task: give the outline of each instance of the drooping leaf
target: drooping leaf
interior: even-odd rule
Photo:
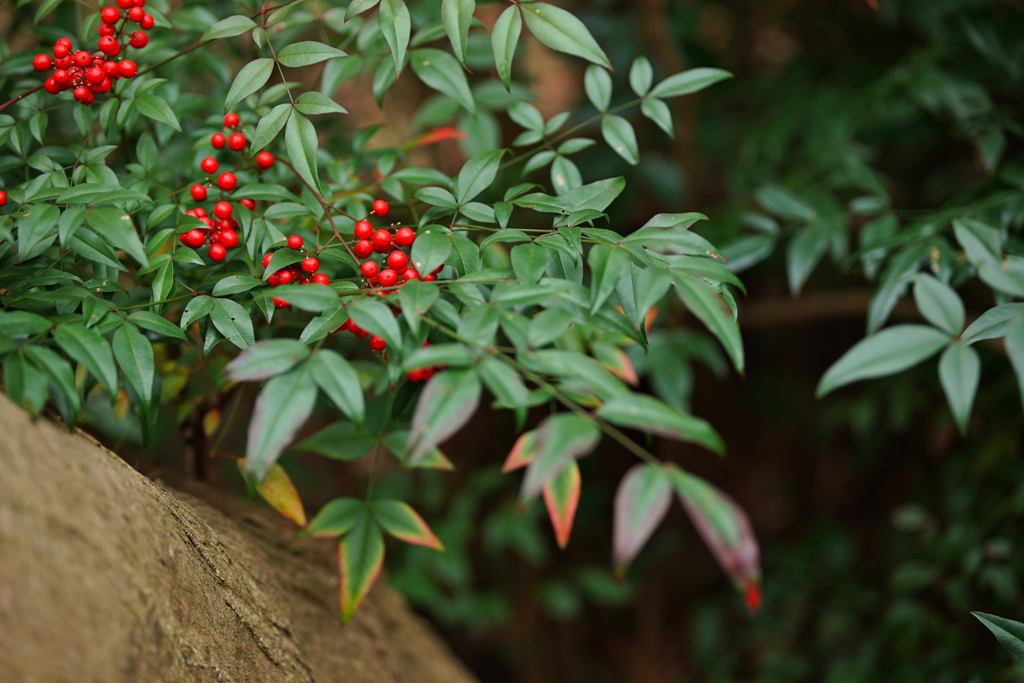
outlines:
[[[635,429],[687,442],[698,443],[718,454],[723,454],[725,449],[723,440],[706,421],[678,410],[651,396],[641,394],[628,393],[617,395],[602,405],[597,412],[598,416],[616,425]]]
[[[601,69],[595,65],[591,65],[586,68],[584,80],[585,91],[589,100],[598,111],[603,112],[607,110],[611,102],[612,90],[612,80],[607,70]]]
[[[406,543],[423,546],[437,550],[443,550],[443,545],[427,524],[417,512],[405,502],[396,500],[380,500],[373,502],[372,509],[376,521],[385,532]]]
[[[629,82],[632,89],[638,96],[643,97],[649,91],[653,81],[653,68],[647,57],[640,55],[635,58],[631,66],[629,74]]]
[[[361,516],[342,539],[339,545],[339,554],[341,621],[346,624],[352,618],[361,603],[379,576],[383,563],[385,550],[382,534],[374,519],[371,511],[364,508]]]
[[[225,369],[231,381],[261,381],[285,372],[309,356],[309,350],[304,344],[292,339],[276,339],[262,340],[249,347],[227,365]]]
[[[116,395],[118,386],[117,373],[111,346],[104,337],[92,329],[79,325],[58,325],[53,332],[54,339],[63,350],[74,360],[87,368],[92,375],[105,387],[111,396]]]
[[[135,108],[141,114],[149,118],[169,126],[175,130],[181,133],[181,127],[173,110],[167,102],[162,98],[156,95],[150,94],[144,94],[135,98]]]
[[[103,236],[106,241],[116,248],[124,250],[141,265],[145,266],[150,263],[144,247],[136,231],[131,218],[124,210],[112,207],[88,208],[85,213],[87,223]]]
[[[1005,618],[980,612],[970,612],[993,633],[1004,648],[1018,660],[1024,659],[1024,624]]]
[[[479,378],[473,370],[448,369],[437,374],[429,381],[419,397],[413,416],[407,449],[407,459],[414,463],[464,426],[475,412],[479,402],[481,387]]]
[[[664,468],[645,463],[636,465],[628,471],[619,484],[614,500],[613,557],[617,572],[621,574],[645,545],[665,516],[671,503],[672,495],[672,485],[670,477]]]
[[[961,435],[966,434],[969,418],[980,380],[980,360],[976,350],[960,342],[952,342],[942,354],[939,363],[939,378]]]
[[[260,482],[283,451],[294,439],[295,435],[311,413],[317,396],[317,386],[309,372],[307,364],[303,364],[285,374],[274,377],[265,384],[257,398],[249,425],[246,454],[246,470],[254,482]]]
[[[629,268],[631,257],[625,249],[605,244],[597,244],[590,248],[587,259],[591,272],[591,296],[590,309],[592,314],[600,309],[614,291],[619,281]]]
[[[500,79],[507,91],[511,92],[511,68],[514,55],[522,29],[522,19],[517,6],[511,5],[500,14],[493,27],[491,39],[492,47],[496,68]]]
[[[1008,324],[1005,342],[1005,347],[1016,375],[1018,386],[1020,390],[1022,403],[1024,403],[1024,316],[1018,316]]]
[[[524,433],[518,437],[504,463],[502,469],[502,473],[508,473],[527,466],[535,458],[537,451],[537,433],[535,429]]]
[[[25,354],[32,364],[44,374],[55,391],[53,398],[61,414],[72,429],[76,426],[81,406],[78,392],[75,386],[74,373],[71,366],[64,358],[54,351],[46,347],[34,345],[26,345],[24,349]]]
[[[602,117],[601,126],[602,135],[607,144],[621,157],[629,164],[636,165],[639,161],[639,150],[636,135],[632,125],[628,120],[620,116],[612,114],[608,114]]]
[[[403,64],[411,33],[411,20],[409,10],[403,0],[380,0],[380,6],[378,12],[378,25],[392,54],[395,74],[400,73]]]
[[[528,28],[541,43],[554,50],[581,57],[587,60],[610,69],[611,65],[606,55],[583,23],[570,12],[543,2],[533,2],[521,4],[520,8]]]
[[[137,330],[135,326],[123,323],[114,333],[112,346],[113,354],[127,381],[135,391],[144,409],[148,410],[152,403],[155,374],[155,365],[153,349],[149,340]]]
[[[319,181],[316,152],[318,147],[318,142],[315,128],[308,118],[295,112],[289,117],[285,129],[285,138],[286,148],[290,161],[301,178],[313,188],[319,192]]]
[[[447,36],[452,45],[453,51],[461,63],[466,65],[466,55],[468,44],[468,33],[476,7],[476,0],[442,0],[441,11],[441,19]]]
[[[269,469],[265,478],[254,487],[257,492],[263,499],[283,516],[301,527],[305,527],[307,522],[305,510],[297,490],[284,468],[279,464],[275,463]],[[244,471],[244,462],[238,461],[239,468]]]
[[[581,477],[578,464],[573,460],[565,469],[544,485],[543,495],[547,511],[553,527],[557,544],[564,549],[569,541],[581,492]]]
[[[357,427],[362,424],[365,412],[365,401],[359,375],[344,357],[332,350],[320,349],[309,362],[311,376],[318,386],[329,398],[334,405],[352,420]]]
[[[574,460],[589,454],[597,444],[600,438],[600,430],[592,420],[573,413],[561,413],[545,419],[536,430],[536,454],[527,467],[520,494],[521,499],[528,500],[540,493],[544,485],[558,475]]]
[[[427,283],[420,280],[412,280],[405,283],[399,291],[399,300],[405,320],[414,334],[418,334],[420,323],[420,316],[427,313],[439,296],[439,291],[435,283]]]
[[[293,106],[289,103],[285,103],[276,106],[260,119],[250,145],[250,152],[257,152],[271,143],[285,126],[292,112]]]
[[[250,30],[256,27],[256,23],[248,17],[243,15],[233,15],[217,22],[204,32],[200,40],[204,41],[237,36]]]
[[[372,8],[378,4],[381,0],[352,0],[348,6],[344,17],[346,22],[353,17]]]
[[[718,291],[699,278],[677,273],[672,279],[680,298],[690,311],[700,319],[716,337],[725,349],[739,373],[744,371],[744,352],[738,325],[732,314],[731,310]]]

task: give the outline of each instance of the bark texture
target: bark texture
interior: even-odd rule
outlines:
[[[267,511],[196,484],[172,490],[145,478],[114,454],[88,439],[42,419],[33,424],[22,410],[0,394],[0,682],[271,681],[342,681],[354,683],[470,683],[473,679],[433,632],[385,585],[376,586],[351,624],[342,627],[338,619],[338,582],[332,542],[294,539],[294,528]]]

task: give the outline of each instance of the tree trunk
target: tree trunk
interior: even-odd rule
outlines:
[[[430,630],[387,586],[377,585],[349,626],[338,623],[338,582],[332,542],[294,539],[294,529],[274,514],[194,483],[174,492],[147,479],[114,454],[89,439],[43,419],[33,424],[24,412],[0,394],[0,680],[16,682],[259,681],[342,681],[356,683],[469,683],[473,678]]]

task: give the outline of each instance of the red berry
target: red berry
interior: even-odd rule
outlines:
[[[74,64],[81,68],[85,68],[91,65],[93,58],[90,53],[83,51],[77,51],[73,57]]]
[[[415,231],[408,227],[398,228],[395,234],[395,243],[399,246],[411,246],[415,239]]]
[[[247,141],[246,137],[243,133],[237,132],[231,134],[228,139],[228,147],[234,151],[239,151],[245,148]]]
[[[133,6],[142,7],[144,7],[146,3],[146,0],[133,0]]]
[[[219,167],[219,162],[215,158],[211,157],[206,157],[201,161],[200,166],[201,170],[206,173],[209,174],[215,173]]]
[[[129,44],[134,48],[144,48],[148,43],[148,37],[146,33],[142,31],[135,31],[130,35]]]
[[[330,284],[330,280],[328,276],[323,273],[315,273],[312,277],[312,282],[317,284],[326,285]]]
[[[282,270],[277,273],[278,284],[282,285],[286,285],[292,282],[294,277],[292,272],[288,270]]]
[[[202,245],[207,240],[204,234],[201,230],[193,228],[185,233],[184,236],[186,244],[191,247],[196,248]]]
[[[82,86],[76,88],[73,92],[73,97],[80,102],[86,101],[91,95],[88,89]]]
[[[239,238],[238,233],[234,230],[229,228],[227,229],[222,229],[220,233],[220,244],[227,248],[233,248],[237,246],[239,242]]]
[[[103,36],[98,42],[98,46],[101,51],[108,56],[112,56],[118,52],[119,52],[120,48],[115,38],[111,36]]]
[[[34,57],[32,64],[35,70],[40,72],[47,71],[52,67],[52,60],[50,56],[45,54],[39,54]]]
[[[365,220],[357,221],[354,227],[354,235],[356,239],[363,240],[370,239],[373,233],[373,228],[371,223]]]
[[[46,91],[51,94],[58,94],[61,90],[61,86],[57,82],[54,77],[51,76],[45,80],[43,86]]]
[[[66,71],[62,69],[57,69],[53,75],[53,77],[57,84],[63,86],[69,84],[71,81],[71,75]]]
[[[390,268],[382,269],[378,275],[381,286],[388,287],[395,285],[398,280],[398,275],[396,271]]]
[[[367,279],[374,279],[379,274],[379,265],[373,261],[365,261],[360,268],[361,272]]]
[[[105,24],[109,24],[111,25],[117,23],[121,18],[121,14],[120,10],[114,7],[105,7],[100,10],[100,15],[101,21]]]
[[[116,4],[122,9],[130,9],[134,4],[133,0],[116,0]]]
[[[224,245],[219,243],[215,243],[210,246],[208,253],[211,259],[218,262],[226,259],[227,251]]]
[[[103,37],[111,37],[115,35],[116,31],[113,25],[105,24],[100,24],[97,28],[97,34]]]
[[[196,217],[201,218],[207,216],[207,213],[205,209],[201,207],[198,207],[194,209]]]
[[[141,21],[145,14],[145,11],[140,7],[135,6],[128,10],[128,19],[133,22],[138,23]]]
[[[255,204],[254,200],[246,198],[239,200],[241,204],[251,211],[255,209]]]
[[[267,268],[269,265],[273,255],[272,253],[266,253],[262,260],[262,264],[264,268]]]
[[[220,175],[217,180],[217,184],[220,189],[226,191],[232,191],[237,185],[237,177],[232,172],[225,172]]]
[[[216,149],[222,149],[225,147],[227,140],[224,134],[219,132],[212,135],[210,141],[211,145]]]
[[[358,338],[363,339],[369,336],[369,332],[359,327],[358,331],[352,330],[354,335]]]
[[[231,216],[233,212],[233,207],[229,202],[221,201],[214,206],[214,215],[220,219],[225,219]]]
[[[413,268],[406,268],[406,270],[402,272],[402,277],[403,281],[408,281],[421,278],[417,270]]]
[[[234,113],[229,113],[224,117],[223,124],[228,128],[234,128],[238,126],[240,122],[240,116]]]
[[[407,373],[407,377],[410,381],[415,382],[419,382],[423,380],[424,373],[424,369],[418,368],[420,369],[415,369]]]
[[[142,18],[139,21],[140,28],[147,30],[151,29],[155,25],[155,20],[153,16],[149,14],[144,14]]]
[[[297,235],[292,235],[287,238],[287,247],[294,250],[298,250],[302,248],[304,241],[302,237]]]
[[[273,302],[276,309],[281,309],[286,308],[290,306],[289,302],[283,299],[277,297],[273,297]]]
[[[387,202],[383,200],[375,200],[372,205],[372,210],[376,215],[381,216],[386,215],[389,211],[389,206]]]
[[[376,335],[370,337],[369,343],[372,350],[377,351],[383,351],[387,347],[387,343],[383,338]]]
[[[392,236],[389,230],[383,229],[377,229],[372,235],[371,239],[374,250],[385,254],[391,246]]]
[[[192,198],[196,201],[202,201],[206,199],[207,195],[207,190],[205,186],[198,184],[196,184],[191,187],[190,191]]]
[[[406,269],[408,264],[408,257],[404,252],[398,251],[393,251],[388,255],[387,260],[388,265],[396,271],[400,272]]]
[[[92,92],[97,93],[104,93],[108,92],[112,89],[113,85],[113,81],[108,77],[104,74],[103,80],[99,84],[95,84],[90,86]]]
[[[261,151],[256,156],[256,163],[259,168],[264,169],[270,168],[275,163],[275,159],[274,155],[266,151]]]
[[[436,369],[432,367],[424,369],[423,380],[429,380],[436,374]]]
[[[304,272],[313,274],[319,270],[319,262],[317,258],[313,257],[308,257],[301,262],[301,267]]]
[[[102,68],[108,77],[115,78],[120,76],[119,65],[117,62],[111,61],[106,61]]]
[[[198,219],[211,229],[215,226],[213,220],[205,216],[203,216]]]
[[[372,241],[365,239],[359,241],[354,245],[353,250],[355,254],[358,258],[367,258],[373,251],[373,246]]]
[[[86,79],[91,83],[97,85],[103,81],[106,76],[103,70],[97,67],[92,67],[85,72]]]
[[[433,274],[429,274],[431,275],[424,276],[420,279],[424,282],[429,282],[437,280],[437,276]]]
[[[73,67],[73,58],[69,56],[65,56],[61,58],[56,58],[54,61],[54,66],[59,69],[69,70]]]
[[[8,198],[8,194],[4,191],[0,191],[0,207],[6,205]]]

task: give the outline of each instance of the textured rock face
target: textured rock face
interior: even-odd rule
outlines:
[[[378,585],[349,626],[338,623],[338,584],[331,543],[293,539],[293,528],[270,513],[195,483],[176,491],[154,484],[104,448],[43,419],[35,423],[0,394],[0,680],[13,682],[260,681],[343,681],[357,683],[468,683],[474,680],[423,622],[386,586]]]

